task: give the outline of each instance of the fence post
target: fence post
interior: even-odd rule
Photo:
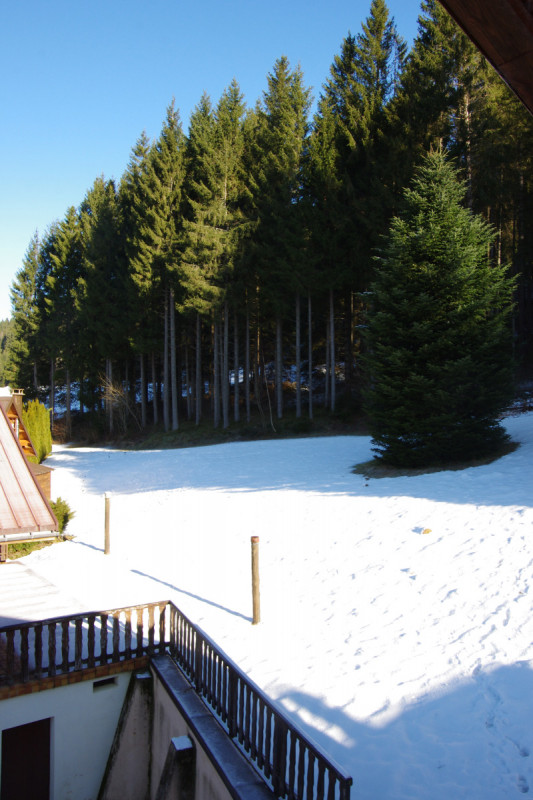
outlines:
[[[252,624],[258,624],[260,621],[260,594],[259,571],[259,536],[251,536],[251,557],[252,579],[252,590],[253,612]]]
[[[106,492],[105,495],[105,537],[104,554],[110,554],[110,494]]]

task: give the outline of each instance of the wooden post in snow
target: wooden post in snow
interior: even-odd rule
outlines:
[[[252,590],[253,612],[252,624],[258,624],[260,621],[260,599],[259,576],[259,536],[251,536],[251,556],[252,578]]]
[[[110,554],[110,495],[106,491],[105,496],[105,537],[104,554]]]

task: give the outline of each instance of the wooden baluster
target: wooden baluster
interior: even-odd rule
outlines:
[[[243,731],[244,735],[244,746],[247,752],[250,752],[251,740],[251,707],[252,703],[251,690],[248,685],[244,684],[243,687],[243,697],[245,698],[244,721]]]
[[[251,755],[253,759],[256,759],[257,755],[257,699],[254,692],[251,698],[252,706],[251,713],[252,711],[251,726]]]
[[[69,637],[70,633],[69,628],[69,620],[63,620],[61,624],[62,630],[62,643],[61,647],[62,651],[62,658],[61,669],[63,673],[67,673],[69,670]]]
[[[289,756],[288,783],[290,800],[294,800],[296,796],[294,791],[295,787],[296,767],[296,747],[298,738],[294,731],[290,731],[289,734],[290,741]]]
[[[313,800],[314,796],[314,792],[315,774],[314,770],[315,758],[314,754],[310,751],[308,751],[308,758],[307,781],[307,792],[306,794],[307,800]]]
[[[336,792],[335,794],[336,777],[333,771],[330,769],[328,772],[328,789],[327,800],[335,800]]]
[[[88,626],[87,641],[88,653],[87,666],[90,668],[94,668],[95,664],[95,615],[91,613],[88,617]]]
[[[285,779],[286,775],[287,743],[287,726],[284,720],[276,715],[274,721],[274,729],[273,756],[272,760],[273,764],[272,779],[274,791],[280,796],[284,796],[286,792],[286,783]]]
[[[305,775],[305,759],[306,749],[304,745],[300,739],[299,744],[298,774],[297,787],[297,794],[299,798],[303,798],[304,791]]]
[[[170,645],[169,649],[171,657],[176,661],[177,647],[177,611],[174,605],[172,603],[170,606]]]
[[[112,638],[113,646],[112,657],[112,661],[116,663],[120,660],[120,621],[118,615],[112,618],[113,623],[112,628]]]
[[[131,610],[129,608],[125,613],[125,651],[124,655],[126,660],[131,659],[132,655],[131,643],[132,639]]]
[[[227,666],[228,698],[228,710],[227,717],[228,731],[229,735],[232,739],[236,737],[238,730],[238,676],[231,666]]]
[[[264,752],[265,730],[265,706],[262,699],[258,697],[258,731],[257,754],[257,764],[260,769],[263,768],[264,762]]]
[[[144,635],[143,614],[143,610],[136,608],[137,626],[137,631],[136,654],[137,657],[141,657],[144,653]]]
[[[350,796],[350,789],[352,782],[352,778],[339,780],[340,790],[339,800],[349,800]]]
[[[165,654],[167,645],[166,636],[166,614],[167,602],[159,605],[159,645],[158,650],[160,654]]]
[[[325,765],[322,759],[318,759],[318,771],[317,784],[315,796],[319,800],[324,800],[325,797],[325,793],[324,789],[325,785],[324,779],[325,769]]]
[[[21,677],[23,684],[29,681],[29,660],[28,631],[28,627],[23,627],[21,630],[20,661],[21,671]]]
[[[203,694],[203,689],[204,691],[202,670],[203,664],[203,638],[197,631],[195,639],[194,668],[194,679],[196,691],[200,694]]]
[[[39,680],[42,676],[43,651],[42,650],[42,635],[43,627],[42,623],[36,623],[34,630],[34,647],[35,669],[35,678]]]
[[[241,745],[244,741],[244,709],[245,701],[244,694],[245,688],[243,683],[239,678],[238,683],[238,740]]]
[[[76,670],[81,670],[83,667],[82,661],[83,643],[83,618],[77,618],[75,622],[75,645],[74,668]]]
[[[52,677],[56,675],[56,622],[52,622],[48,624],[48,674]]]
[[[7,681],[10,686],[15,682],[15,651],[14,643],[15,633],[12,629],[6,632],[6,661]]]
[[[154,606],[150,605],[148,609],[148,627],[149,625],[148,634],[148,653],[153,656],[154,653],[154,643],[155,639],[154,620]]]
[[[272,759],[271,755],[272,735],[272,711],[269,707],[265,707],[266,714],[265,737],[265,752],[264,769],[266,777],[270,778],[272,774]]]
[[[204,655],[205,671],[206,675],[205,680],[205,695],[208,702],[212,705],[213,695],[212,687],[213,671],[213,653],[211,648],[206,642],[204,645]]]
[[[108,657],[108,632],[107,628],[108,622],[108,614],[101,614],[100,617],[101,624],[100,637],[100,664],[102,665],[107,663]]]

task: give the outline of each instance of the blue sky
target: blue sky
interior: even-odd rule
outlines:
[[[97,175],[120,180],[135,142],[144,129],[151,139],[158,136],[168,105],[174,97],[186,132],[190,113],[205,90],[215,103],[234,77],[251,107],[266,89],[266,77],[281,54],[287,56],[292,66],[300,63],[306,83],[317,97],[333,59],[348,31],[357,34],[369,13],[370,0],[207,0],[201,2],[172,0],[21,0],[3,5],[0,29],[0,106],[2,117],[0,132],[0,319],[10,316],[9,289],[35,231],[42,235],[53,221],[62,218],[70,205],[78,206]],[[402,36],[411,43],[417,31],[420,0],[389,0],[388,6]]]

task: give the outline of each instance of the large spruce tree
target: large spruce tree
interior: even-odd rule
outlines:
[[[511,395],[512,379],[509,322],[513,281],[507,277],[506,268],[489,262],[492,229],[462,204],[467,189],[441,151],[427,155],[405,197],[404,210],[393,221],[372,290],[372,303],[368,325],[368,354],[366,360],[369,382],[367,405],[375,453],[386,463],[405,466],[422,466],[475,458],[495,452],[507,437],[497,419]]]

